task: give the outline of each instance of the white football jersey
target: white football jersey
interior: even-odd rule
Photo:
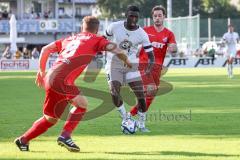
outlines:
[[[228,47],[228,50],[235,49],[236,49],[236,45],[238,40],[239,40],[239,36],[238,33],[234,32],[230,33],[232,32],[228,32],[223,35],[223,39],[226,43]]]
[[[131,63],[139,63],[138,53],[139,49],[140,45],[141,47],[142,45],[146,52],[153,51],[153,49],[148,37],[148,36],[144,30],[140,27],[137,29],[133,31],[127,30],[124,25],[124,21],[117,21],[119,22],[114,22],[110,24],[106,31],[106,34],[109,39],[117,44],[119,48],[125,50],[129,59]],[[112,54],[107,53],[107,62],[106,67],[114,67],[114,66],[118,68],[122,66],[123,64],[121,60],[117,57]]]

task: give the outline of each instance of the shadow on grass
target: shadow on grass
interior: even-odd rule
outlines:
[[[194,157],[217,157],[221,158],[228,157],[240,157],[240,155],[230,154],[212,153],[205,153],[195,152],[173,151],[161,151],[157,152],[101,152],[104,154],[109,154],[122,156],[120,155],[142,156],[147,156],[147,155],[152,156],[177,156]],[[110,159],[100,158],[86,158],[86,160],[118,160],[115,158]],[[14,158],[0,158],[0,160],[6,160],[13,159],[13,160],[17,159],[26,160],[30,158],[20,158],[16,157]],[[80,152],[76,153],[72,153],[77,155],[84,154],[94,154],[94,152]],[[70,159],[63,158],[66,160],[75,160],[80,159],[77,157],[75,158],[68,158]],[[44,153],[41,151],[32,151],[29,153]],[[37,160],[45,160],[47,159],[41,158],[37,158]],[[131,160],[135,160],[134,158],[130,158]],[[60,159],[62,158],[57,157]],[[163,157],[163,159],[162,160],[165,158]],[[97,153],[99,153],[98,151]],[[154,158],[153,160],[155,160]]]
[[[116,155],[114,154],[123,155],[157,155],[155,156],[160,155],[176,156],[197,157],[195,156],[201,157],[240,157],[240,155],[223,154],[213,153],[215,154],[208,153],[192,152],[185,152],[169,151],[162,151],[160,152],[104,152],[107,154],[112,154]]]

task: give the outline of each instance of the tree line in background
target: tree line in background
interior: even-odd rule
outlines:
[[[126,9],[129,4],[133,4],[138,5],[141,11],[141,18],[150,17],[151,15],[151,10],[153,6],[162,4],[166,9],[167,7],[167,0],[97,0],[97,3],[102,13],[103,18],[104,17],[113,18],[123,18]],[[202,19],[203,18],[229,18],[227,17],[235,18],[239,18],[240,16],[240,11],[236,9],[238,8],[237,7],[230,4],[230,0],[192,0],[193,2],[193,9],[192,11],[193,15],[200,14]],[[188,16],[189,14],[189,0],[172,0],[172,16],[175,17],[184,16]]]

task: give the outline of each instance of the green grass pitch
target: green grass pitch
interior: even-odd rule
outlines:
[[[0,72],[0,160],[15,159],[27,160],[28,159],[60,159],[73,160],[77,159],[98,160],[112,159],[153,160],[240,160],[240,68],[235,68],[235,77],[229,80],[226,75],[226,69],[170,69],[162,79],[173,85],[173,90],[166,94],[157,97],[149,110],[149,115],[157,116],[148,119],[147,125],[153,132],[146,134],[137,133],[134,135],[122,135],[120,128],[120,119],[118,113],[114,110],[106,114],[95,119],[81,122],[79,126],[75,131],[72,137],[81,148],[81,153],[72,153],[57,145],[56,140],[65,121],[61,121],[47,132],[30,143],[30,152],[24,154],[18,150],[13,142],[16,137],[20,135],[30,127],[34,121],[42,115],[42,106],[44,98],[44,91],[40,89],[34,84],[36,72]],[[77,81],[78,85],[91,88],[104,93],[108,93],[108,87],[105,79],[105,75],[101,74],[94,83],[89,83],[83,82],[81,76]],[[103,101],[89,96],[89,110],[92,110]],[[176,119],[178,115],[182,115],[182,119]],[[128,97],[127,94],[122,97]]]

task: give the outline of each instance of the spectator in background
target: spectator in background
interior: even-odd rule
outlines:
[[[33,11],[32,11],[30,15],[30,18],[33,19],[37,19],[37,13]]]
[[[202,48],[197,48],[195,52],[193,54],[194,57],[203,57],[203,52]]]
[[[21,59],[22,55],[21,51],[19,50],[17,50],[14,56],[16,60],[17,59]]]
[[[11,59],[12,55],[10,51],[10,47],[8,46],[7,45],[2,55],[3,58],[7,59]]]
[[[40,19],[41,17],[39,12],[37,13],[36,14],[36,19]]]
[[[207,52],[207,56],[213,58],[214,60],[216,51],[215,49],[213,45],[212,45],[211,49]]]
[[[184,56],[185,57],[191,57],[192,55],[192,51],[189,44],[188,43],[185,51]]]
[[[9,13],[5,10],[2,14],[2,19],[4,20],[5,18],[5,20],[9,18]]]
[[[226,48],[223,42],[221,42],[218,47],[216,51],[217,56],[221,57],[225,55],[226,55]]]
[[[51,8],[48,12],[48,18],[53,18],[53,13],[51,12]]]
[[[50,18],[49,17],[47,10],[46,12],[45,10],[43,17],[46,19]]]
[[[31,58],[31,54],[30,53],[26,47],[24,47],[23,50],[23,59],[30,59]]]
[[[35,47],[32,52],[31,55],[32,55],[32,59],[38,59],[40,55],[40,54],[36,47]]]

